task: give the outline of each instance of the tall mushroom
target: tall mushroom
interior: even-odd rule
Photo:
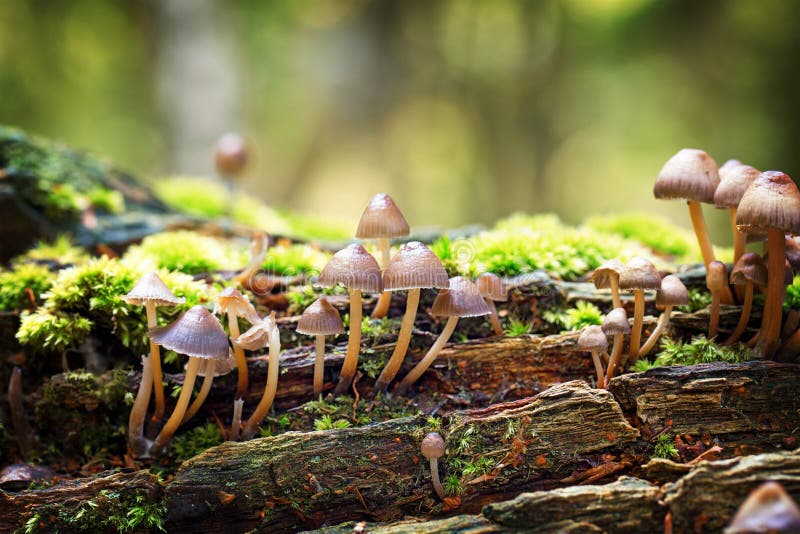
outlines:
[[[148,330],[157,326],[156,306],[173,306],[184,303],[186,299],[177,297],[169,289],[155,272],[148,272],[140,278],[129,293],[123,297],[123,301],[130,305],[145,306]],[[155,412],[153,416],[154,420],[160,420],[164,416],[165,404],[159,346],[151,339],[150,344],[150,363],[155,399]]]
[[[218,321],[206,308],[196,305],[186,312],[174,322],[164,327],[151,328],[148,333],[150,339],[167,349],[189,356],[189,360],[181,392],[173,412],[156,438],[150,448],[150,454],[155,457],[162,453],[182,421],[190,400],[197,373],[201,362],[208,359],[223,359],[229,356],[228,338]]]
[[[338,335],[344,331],[343,324],[338,311],[325,298],[321,297],[305,309],[298,323],[296,330],[299,334],[312,335],[316,337],[316,354],[313,379],[314,397],[317,398],[322,393],[324,373],[325,341],[325,335]]]
[[[649,261],[640,257],[634,257],[627,264],[620,275],[619,283],[620,289],[634,291],[634,320],[630,336],[629,359],[630,363],[634,363],[638,357],[640,346],[645,306],[645,290],[658,290],[661,286],[661,279],[654,265]]]
[[[615,376],[622,352],[624,335],[629,334],[631,330],[625,309],[621,307],[615,308],[607,314],[601,326],[604,334],[613,336],[614,342],[605,377],[606,384]]]
[[[800,234],[800,192],[789,176],[779,171],[765,171],[754,180],[743,196],[737,211],[737,226],[743,233],[768,233],[768,277],[767,292],[761,328],[755,350],[756,354],[769,358],[774,354],[779,337],[782,319],[782,305],[784,290],[785,234]]]
[[[349,336],[347,350],[341,371],[339,382],[333,393],[339,395],[348,389],[356,373],[360,349],[362,308],[361,291],[380,293],[382,289],[381,271],[375,259],[360,244],[351,244],[335,254],[324,267],[317,281],[317,286],[326,287],[332,287],[341,284],[349,289],[350,303],[350,315]]]
[[[152,378],[151,357],[142,355],[142,365],[143,369],[139,386],[131,411],[129,418],[128,437],[128,444],[135,458],[146,456],[151,443],[144,438],[144,424],[153,382]]]
[[[490,320],[494,330],[495,335],[500,336],[504,334],[495,304],[496,301],[503,302],[508,299],[508,292],[506,287],[501,278],[493,273],[483,273],[476,279],[475,283],[485,300],[491,311]]]
[[[419,242],[409,242],[402,246],[383,271],[383,280],[384,292],[402,290],[408,290],[405,313],[402,322],[396,345],[390,358],[374,385],[374,392],[384,391],[397,374],[406,355],[411,338],[422,288],[436,288],[441,289],[449,287],[449,281],[447,273],[438,257],[426,246]]]
[[[242,317],[252,324],[260,320],[258,313],[248,299],[233,287],[228,287],[218,295],[214,310],[214,314],[227,314],[230,338],[235,339],[239,337],[240,331],[238,319]],[[234,344],[234,352],[238,376],[236,397],[241,398],[246,395],[248,388],[248,371],[247,362],[242,348]]]
[[[712,300],[710,306],[710,313],[708,335],[710,339],[716,338],[718,332],[720,309],[720,298],[722,290],[728,287],[728,275],[726,269],[725,264],[717,260],[713,260],[708,266],[706,276],[706,284],[712,296]]]
[[[734,242],[734,264],[746,252],[746,236],[736,228],[736,212],[742,197],[749,186],[761,172],[749,165],[744,164],[737,160],[729,160],[719,168],[719,174],[720,182],[714,194],[714,203],[717,208],[725,208],[729,209]]]
[[[751,492],[735,514],[730,524],[724,531],[727,534],[776,533],[795,533],[800,532],[800,509],[791,497],[778,482],[771,481],[763,484]]]
[[[759,255],[751,252],[746,252],[739,259],[734,266],[730,276],[730,282],[736,286],[744,286],[742,311],[737,326],[734,331],[726,342],[726,344],[733,344],[739,339],[746,329],[751,314],[754,290],[754,285],[761,287],[766,287],[768,278],[766,266]]]
[[[380,252],[379,263],[381,270],[385,269],[390,261],[390,239],[407,236],[411,233],[409,226],[401,211],[390,196],[384,193],[379,193],[372,198],[362,214],[355,236],[360,239],[376,239],[378,248]],[[372,314],[372,318],[381,318],[387,315],[391,300],[391,294],[389,290],[383,290]]]
[[[447,316],[448,320],[439,336],[423,358],[403,379],[395,390],[396,395],[402,395],[406,393],[409,387],[415,383],[435,360],[438,354],[446,344],[453,332],[460,317],[467,317],[488,315],[491,311],[475,285],[471,281],[459,276],[450,279],[448,289],[442,289],[433,303],[431,315],[438,316]]]
[[[615,308],[621,308],[622,304],[619,294],[619,277],[621,272],[625,266],[618,260],[612,259],[607,261],[595,269],[592,274],[591,279],[597,289],[611,289],[613,306]]]
[[[581,351],[589,351],[593,360],[597,376],[597,388],[601,389],[605,388],[605,372],[600,357],[601,354],[606,352],[608,347],[607,338],[601,327],[597,325],[592,325],[585,328],[581,333],[577,342],[577,349]]]
[[[244,424],[241,431],[242,439],[249,440],[254,436],[259,425],[267,414],[273,403],[276,394],[279,375],[280,352],[281,348],[280,335],[273,312],[270,316],[257,322],[246,332],[234,340],[234,344],[249,350],[257,350],[269,345],[267,382],[261,400],[249,419]]]
[[[688,290],[680,279],[674,275],[667,275],[662,279],[660,288],[656,294],[656,305],[665,308],[660,316],[656,327],[639,351],[638,358],[644,357],[650,352],[668,326],[672,310],[674,306],[688,305],[689,299]]]

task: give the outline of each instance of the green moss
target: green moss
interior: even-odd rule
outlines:
[[[114,214],[119,214],[125,212],[125,201],[123,196],[119,191],[96,187],[88,192],[87,196],[90,204],[98,211]]]
[[[214,423],[205,423],[205,424],[178,435],[173,440],[170,447],[172,457],[177,461],[182,462],[193,457],[211,447],[221,444],[224,441],[218,425]]]
[[[46,308],[41,308],[32,313],[23,312],[20,325],[16,335],[21,344],[31,347],[38,352],[59,352],[76,347],[81,344],[92,330],[93,322],[87,318],[74,314],[59,312]]]
[[[788,309],[800,309],[800,276],[794,276],[793,283],[787,286],[784,301],[784,307]]]
[[[310,284],[290,287],[285,294],[289,304],[288,310],[290,314],[300,314],[310,305],[316,300],[322,296],[341,295],[347,294],[347,289],[341,286],[336,286],[332,288],[315,288]]]
[[[9,311],[30,309],[34,307],[34,302],[41,300],[41,295],[51,288],[55,276],[47,267],[32,263],[23,263],[15,266],[10,270],[0,272],[0,310]]]
[[[185,176],[175,176],[158,179],[153,185],[154,191],[167,205],[176,210],[191,215],[211,218],[220,216],[224,214],[228,203],[228,189],[219,181],[210,179]]]
[[[533,321],[525,321],[515,316],[510,316],[506,324],[506,328],[504,330],[505,335],[511,337],[516,337],[530,334],[533,329]]]
[[[61,235],[53,243],[49,243],[40,241],[36,246],[24,254],[15,258],[11,263],[16,264],[33,261],[34,262],[50,262],[62,265],[72,265],[86,262],[90,257],[85,250],[79,247],[75,246],[67,236]]]
[[[678,453],[673,436],[670,434],[666,433],[661,435],[657,438],[651,458],[655,458],[670,459],[678,457]]]
[[[599,308],[590,302],[582,301],[578,301],[574,307],[564,311],[556,310],[546,310],[543,314],[543,319],[555,326],[568,331],[575,331],[591,325],[602,325],[603,315]]]
[[[131,247],[125,255],[126,260],[137,263],[147,260],[151,261],[159,268],[180,271],[187,274],[198,274],[225,269],[236,269],[246,265],[247,259],[245,251],[228,242],[189,231],[175,231],[156,234],[146,237],[140,245]]]
[[[318,431],[326,430],[347,428],[351,426],[350,420],[342,419],[338,419],[334,420],[332,416],[327,413],[319,418],[314,420],[314,429]]]
[[[308,245],[298,245],[280,246],[271,247],[267,252],[262,267],[266,272],[287,276],[300,275],[311,276],[318,275],[329,259],[328,254]]]
[[[587,227],[599,232],[619,235],[626,238],[634,239],[657,252],[677,257],[691,256],[695,260],[699,259],[700,252],[693,232],[677,226],[664,218],[656,216],[638,213],[626,213],[591,217],[584,223]]]
[[[741,343],[731,347],[720,345],[702,335],[694,337],[689,343],[673,340],[668,337],[663,337],[661,341],[662,345],[662,350],[652,362],[645,360],[638,360],[631,370],[637,372],[642,372],[654,367],[684,366],[715,362],[739,363],[750,360],[752,356],[751,350]]]

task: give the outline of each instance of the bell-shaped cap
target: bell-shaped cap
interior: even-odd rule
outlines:
[[[661,277],[653,264],[649,260],[639,257],[633,257],[626,265],[620,274],[619,285],[620,289],[627,290],[658,290],[661,286]]]
[[[435,458],[437,459],[444,455],[445,451],[445,443],[439,432],[429,432],[423,439],[421,445],[421,452],[424,457],[429,460]]]
[[[402,290],[420,288],[449,288],[449,279],[447,273],[440,260],[427,246],[420,242],[414,241],[403,245],[391,259],[383,272],[383,286],[385,290]]]
[[[384,193],[379,193],[373,197],[363,212],[355,235],[360,239],[391,238],[407,236],[410,232],[409,226],[401,211],[390,196]]]
[[[611,288],[611,283],[612,277],[619,278],[620,274],[625,267],[619,260],[611,259],[596,268],[592,274],[591,279],[597,289],[606,289]]]
[[[216,144],[215,153],[215,161],[218,172],[224,176],[238,175],[242,172],[247,162],[247,153],[246,144],[242,136],[236,133],[226,133],[220,137]]]
[[[761,287],[765,287],[768,282],[768,276],[766,266],[760,255],[750,252],[745,252],[739,259],[733,267],[730,277],[730,282],[735,285],[743,285],[750,281],[754,284]]]
[[[630,334],[631,329],[625,309],[621,307],[615,308],[606,315],[601,327],[605,335],[611,335]]]
[[[709,203],[714,202],[714,194],[719,184],[720,180],[716,163],[705,151],[687,148],[681,150],[666,162],[659,174],[654,186],[654,196],[659,199],[683,199]]]
[[[322,297],[315,301],[305,309],[298,323],[296,330],[298,333],[306,335],[334,335],[341,334],[344,330],[343,324],[338,311],[328,302],[326,298]]]
[[[214,310],[214,314],[230,314],[239,317],[245,317],[251,324],[260,319],[259,315],[249,300],[236,289],[232,287],[228,287],[218,295]]]
[[[150,272],[143,275],[137,282],[128,294],[123,297],[124,302],[128,304],[141,306],[145,305],[148,301],[153,302],[158,306],[171,306],[184,303],[186,299],[176,297],[155,272]]]
[[[753,167],[742,163],[737,160],[729,160],[719,168],[719,172],[720,182],[714,194],[714,203],[717,208],[736,208],[739,204],[743,195],[751,183],[760,175],[760,171]]]
[[[727,534],[762,533],[795,533],[800,532],[800,509],[779,483],[775,482],[766,482],[751,492],[736,513],[731,523],[724,531]]]
[[[188,356],[207,359],[223,359],[228,357],[229,352],[228,337],[215,316],[202,306],[196,305],[183,314],[175,321],[167,326],[151,328],[148,332],[150,339],[162,347]]]
[[[603,352],[607,350],[608,346],[608,342],[605,334],[601,326],[596,325],[592,325],[586,327],[581,333],[578,340],[577,345],[578,350],[587,351],[599,351]]]
[[[679,277],[675,275],[667,275],[662,279],[660,288],[656,294],[656,304],[659,306],[682,306],[689,304],[689,295],[687,289]]]
[[[737,209],[736,224],[738,229],[744,233],[766,233],[770,229],[776,229],[788,234],[800,234],[800,191],[788,175],[779,171],[767,171],[762,173],[754,180],[745,193]]]
[[[710,292],[721,291],[727,286],[728,280],[728,274],[724,263],[717,260],[715,260],[709,263],[706,274],[706,285]]]
[[[381,270],[375,258],[359,244],[351,244],[333,255],[322,271],[315,285],[322,287],[333,287],[340,284],[350,289],[371,292],[380,292],[382,288]]]
[[[251,351],[259,350],[265,347],[269,344],[269,339],[270,335],[275,335],[277,329],[273,312],[270,316],[259,320],[252,325],[250,329],[232,341],[234,344]]]
[[[491,300],[500,302],[508,300],[508,294],[507,289],[502,279],[497,275],[493,273],[483,273],[476,279],[475,283],[482,296]]]
[[[463,277],[457,276],[449,279],[449,288],[440,291],[432,306],[431,314],[437,316],[449,316],[466,317],[488,315],[491,311],[475,284]]]

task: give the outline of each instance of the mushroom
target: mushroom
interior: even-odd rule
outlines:
[[[325,298],[321,297],[305,309],[298,323],[296,331],[301,334],[316,336],[316,354],[313,383],[315,399],[321,395],[323,387],[325,347],[325,336],[341,334],[344,330],[342,321],[339,313]]]
[[[614,309],[606,315],[602,325],[602,330],[605,335],[612,335],[614,339],[613,346],[605,376],[606,385],[616,373],[622,352],[624,335],[629,334],[631,330],[625,309],[621,307]]]
[[[227,180],[231,180],[239,176],[245,168],[247,161],[247,153],[246,144],[242,136],[237,133],[224,133],[217,141],[215,149],[215,162],[218,173]]]
[[[196,305],[186,312],[174,322],[164,327],[151,328],[148,332],[150,339],[169,350],[190,356],[181,392],[173,412],[154,441],[149,451],[152,456],[161,455],[182,421],[190,400],[196,376],[202,360],[209,359],[223,359],[228,357],[229,353],[228,337],[215,317],[204,306]]]
[[[745,253],[746,237],[736,226],[736,214],[737,208],[746,190],[752,182],[761,172],[749,165],[744,164],[737,160],[729,160],[719,168],[719,174],[720,182],[714,194],[714,203],[717,208],[729,208],[731,224],[734,238],[734,264]]]
[[[236,361],[229,348],[229,353],[227,358],[220,360],[208,360],[198,369],[197,376],[204,378],[200,391],[194,399],[187,410],[182,420],[181,424],[186,423],[195,415],[206,399],[213,383],[214,378],[228,374],[237,366]]]
[[[448,320],[439,336],[421,361],[408,373],[395,390],[396,395],[403,395],[422,375],[435,360],[438,354],[446,344],[453,332],[460,317],[467,317],[488,315],[491,311],[475,285],[471,281],[459,276],[449,279],[449,288],[440,291],[432,306],[431,314],[435,316],[447,316]]]
[[[727,534],[738,534],[762,532],[774,532],[795,533],[800,531],[800,509],[791,497],[778,482],[771,481],[763,484],[751,492],[737,511],[729,526],[723,531]]]
[[[350,303],[350,313],[349,336],[347,350],[341,371],[339,382],[333,393],[339,395],[348,389],[356,373],[360,349],[362,312],[361,291],[376,292],[381,292],[382,288],[381,271],[375,259],[360,244],[351,244],[335,254],[324,267],[315,285],[323,287],[332,287],[340,283],[349,289]]]
[[[615,259],[611,259],[596,268],[592,274],[591,279],[597,289],[611,289],[612,295],[612,299],[614,308],[621,308],[622,304],[619,294],[619,277],[621,272],[625,266],[619,261]]]
[[[501,278],[493,273],[484,273],[477,278],[475,283],[485,300],[491,311],[490,319],[494,330],[495,335],[500,336],[504,334],[495,305],[496,301],[505,302],[508,298],[508,294],[507,289]]]
[[[240,398],[234,401],[234,407],[233,411],[231,427],[228,436],[228,440],[233,441],[238,441],[240,436],[241,422],[241,416],[244,403],[244,400]]]
[[[234,344],[249,350],[257,350],[269,345],[267,382],[261,399],[254,412],[242,427],[242,439],[249,440],[254,436],[258,426],[267,414],[273,403],[276,394],[279,375],[280,352],[281,348],[280,335],[275,319],[275,315],[273,311],[270,316],[253,324],[249,330],[234,340]]]
[[[142,355],[142,365],[143,369],[139,386],[131,411],[129,418],[128,437],[128,444],[135,458],[147,456],[148,450],[152,443],[144,438],[144,423],[145,419],[153,382],[152,376],[151,357]]]
[[[269,248],[269,237],[266,232],[258,230],[254,232],[248,250],[249,260],[245,268],[233,279],[245,288],[252,289],[253,283],[253,278],[261,268]]]
[[[238,318],[242,317],[246,319],[252,324],[260,320],[259,315],[248,299],[233,287],[228,287],[218,295],[214,310],[214,314],[227,314],[230,338],[235,339],[239,337],[240,333]],[[236,397],[244,397],[248,389],[248,367],[242,347],[234,345],[234,353],[238,376]]]
[[[744,300],[741,314],[737,326],[726,343],[731,345],[737,341],[744,332],[748,324],[752,308],[754,285],[761,287],[767,286],[767,268],[760,256],[754,253],[746,252],[739,259],[734,266],[730,276],[730,283],[739,286],[744,286],[743,296]]]
[[[654,265],[649,261],[640,257],[634,257],[627,264],[620,275],[619,284],[621,290],[632,290],[634,294],[634,320],[631,332],[629,354],[630,363],[635,362],[638,357],[640,346],[645,305],[645,290],[657,290],[661,288],[661,279]]]
[[[389,239],[410,235],[410,228],[405,218],[391,197],[384,193],[379,193],[372,198],[362,214],[355,236],[360,239],[376,239],[378,248],[380,252],[379,263],[381,270],[385,269],[390,261],[390,246]],[[387,315],[391,300],[391,294],[389,290],[383,290],[372,314],[372,318],[381,318]]]
[[[583,351],[590,351],[597,375],[597,388],[602,390],[605,386],[605,372],[600,357],[601,354],[606,352],[608,347],[607,339],[601,327],[597,325],[592,325],[585,328],[581,333],[578,339],[577,346],[578,350]]]
[[[708,331],[709,339],[713,339],[717,336],[718,332],[720,309],[720,298],[722,290],[728,286],[728,275],[726,269],[725,264],[717,260],[713,260],[708,266],[706,276],[706,284],[712,296],[710,308],[709,330]]]
[[[755,350],[756,354],[765,357],[771,357],[775,351],[781,328],[785,267],[785,234],[800,234],[800,192],[789,176],[779,171],[765,171],[754,180],[743,196],[737,211],[737,226],[743,233],[768,233],[768,262],[767,266],[768,278],[767,291],[761,328]]]
[[[672,309],[675,306],[687,305],[689,301],[688,290],[680,279],[674,275],[667,275],[661,281],[661,286],[656,295],[656,305],[665,307],[659,318],[658,323],[656,327],[639,351],[638,358],[641,358],[649,353],[668,326]]]
[[[155,272],[149,272],[141,277],[130,292],[123,297],[123,301],[130,305],[145,306],[148,330],[157,326],[156,306],[172,306],[185,303],[185,299],[176,297],[169,289]],[[165,404],[159,346],[151,339],[150,344],[150,364],[152,372],[153,386],[155,394],[155,407],[154,420],[160,420],[164,414]]]
[[[384,291],[408,290],[405,312],[395,347],[391,356],[374,385],[374,392],[384,391],[398,373],[409,347],[422,288],[435,288],[442,289],[450,286],[447,273],[438,257],[426,246],[419,242],[409,242],[402,246],[383,271],[383,281]]]
[[[424,457],[429,460],[431,473],[432,483],[437,494],[441,500],[445,500],[445,493],[439,477],[438,466],[438,459],[445,454],[445,443],[439,432],[429,432],[423,439],[421,443],[421,452]]]

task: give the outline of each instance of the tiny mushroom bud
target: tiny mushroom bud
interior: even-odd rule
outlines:
[[[621,307],[615,308],[607,314],[603,322],[602,327],[604,334],[613,336],[614,340],[613,347],[605,377],[606,385],[616,373],[623,347],[623,339],[625,334],[629,334],[631,330],[625,309]]]
[[[445,493],[440,480],[438,469],[438,459],[445,454],[445,442],[439,433],[435,432],[431,432],[424,437],[421,444],[421,451],[423,456],[429,460],[433,486],[437,494],[441,500],[445,500]]]
[[[612,295],[612,299],[614,308],[620,308],[622,305],[619,294],[619,278],[624,266],[619,260],[612,259],[607,261],[595,269],[592,274],[591,279],[597,289],[611,289]]]
[[[578,350],[585,351],[590,351],[594,364],[597,376],[597,388],[601,389],[605,387],[605,373],[600,358],[600,354],[605,353],[608,347],[607,339],[601,327],[602,326],[593,325],[585,328],[579,337],[577,344]]]
[[[741,256],[745,251],[747,237],[736,228],[736,214],[739,203],[746,190],[752,182],[761,172],[749,165],[744,164],[737,160],[729,160],[719,168],[720,183],[714,194],[714,203],[717,208],[725,208],[729,209],[734,241],[734,263],[738,261]]]
[[[766,533],[795,533],[800,532],[800,509],[791,497],[779,483],[770,481],[763,484],[751,492],[747,498],[738,510],[729,526],[724,530],[725,534]]]
[[[730,282],[737,286],[744,286],[744,300],[741,314],[737,326],[726,343],[731,344],[735,343],[741,336],[744,332],[748,324],[752,308],[754,290],[754,286],[765,287],[768,279],[766,266],[759,255],[751,252],[746,252],[739,259],[734,266],[730,276]]]
[[[718,332],[721,293],[723,289],[728,287],[728,276],[724,262],[714,260],[707,266],[706,284],[712,296],[712,301],[710,307],[710,314],[708,335],[710,339],[715,338]]]
[[[218,139],[215,150],[215,161],[217,170],[221,176],[225,177],[229,180],[239,176],[244,169],[247,162],[247,155],[246,144],[242,136],[236,133],[226,133]]]
[[[688,290],[680,279],[674,275],[667,275],[661,281],[661,286],[656,295],[656,302],[657,306],[663,306],[664,310],[659,318],[656,328],[644,344],[638,354],[639,359],[648,354],[652,349],[669,324],[670,315],[673,307],[688,304],[689,300]]]
[[[629,354],[630,363],[634,363],[638,357],[640,346],[645,305],[645,290],[658,290],[661,286],[661,279],[654,265],[649,261],[638,256],[629,261],[620,275],[620,289],[633,291],[635,304],[634,313],[634,321],[631,332]],[[625,361],[622,365],[624,369]]]
[[[495,335],[499,336],[503,335],[503,331],[495,305],[495,301],[503,302],[508,300],[508,293],[504,283],[500,277],[493,273],[484,273],[477,278],[475,283],[485,300],[491,311],[490,319],[494,330]]]
[[[299,321],[296,331],[301,334],[316,336],[316,354],[313,379],[314,397],[317,398],[322,393],[324,373],[325,336],[341,334],[344,330],[342,321],[339,312],[328,302],[326,298],[322,297],[306,308]]]
[[[240,332],[238,318],[242,317],[252,324],[260,320],[258,313],[248,299],[233,287],[228,287],[218,295],[214,311],[215,314],[227,314],[229,331],[231,339],[239,338]],[[248,387],[248,371],[246,359],[242,348],[234,344],[234,352],[236,365],[238,372],[238,378],[236,396],[241,398],[246,395]]]

